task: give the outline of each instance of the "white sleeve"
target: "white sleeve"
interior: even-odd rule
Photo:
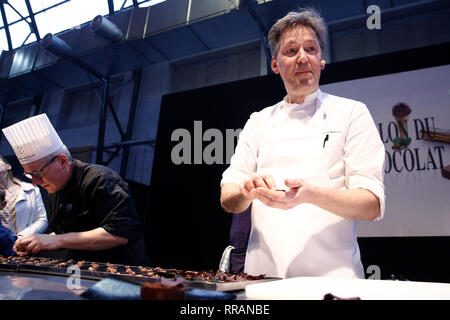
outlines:
[[[222,176],[221,185],[232,182],[239,184],[246,180],[252,173],[256,172],[257,167],[258,133],[259,130],[258,125],[259,113],[255,112],[250,117],[240,134],[236,148],[234,153],[230,160],[230,165],[224,172]]]
[[[385,195],[383,179],[384,174],[385,149],[375,124],[366,105],[358,102],[352,112],[346,141],[344,149],[345,176],[346,186],[349,189],[361,188],[369,190],[378,197],[380,205],[380,215],[374,220],[380,220],[384,216],[385,206]]]
[[[31,219],[30,225],[17,233],[23,236],[28,236],[33,234],[44,233],[48,225],[48,222],[46,210],[39,189],[35,187],[29,200],[28,206],[31,206],[30,215],[31,213]]]

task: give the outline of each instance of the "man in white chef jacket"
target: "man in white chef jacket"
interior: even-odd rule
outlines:
[[[322,56],[326,38],[326,24],[316,10],[303,9],[288,14],[273,25],[268,36],[272,55],[271,66],[273,71],[281,76],[287,93],[286,97],[275,105],[253,113],[242,131],[229,167],[223,174],[221,185],[221,204],[226,212],[241,213],[252,204],[252,224],[246,257],[244,272],[285,278],[305,276],[364,278],[355,228],[355,220],[377,220],[383,217],[385,200],[383,178],[385,150],[373,120],[365,104],[357,101],[335,96],[322,92],[319,88],[320,75],[325,66]]]

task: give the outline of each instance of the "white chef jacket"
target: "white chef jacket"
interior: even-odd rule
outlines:
[[[5,227],[9,227],[13,232],[17,231],[17,235],[26,236],[39,233],[43,233],[46,229],[48,225],[47,213],[38,187],[36,187],[29,183],[23,181],[19,181],[20,185],[20,190],[15,203],[16,219],[15,227],[12,221],[10,221],[10,225],[5,225]]]
[[[380,204],[380,214],[377,219],[381,219],[384,213],[385,201],[383,178],[385,151],[374,122],[366,106],[361,102],[331,95],[318,90],[306,97],[304,102],[290,104],[285,99],[275,105],[252,114],[241,132],[237,146],[229,167],[223,174],[221,185],[230,182],[240,184],[253,173],[265,173],[273,175],[278,189],[285,189],[284,178],[303,178],[312,183],[322,184],[323,179],[314,176],[315,164],[322,161],[327,182],[323,185],[338,189],[348,189],[361,188],[369,190],[378,197]],[[252,226],[246,258],[245,272],[252,274],[263,274],[280,277],[311,276],[364,277],[356,236],[354,221],[343,218],[310,204],[302,204],[290,210],[269,208],[256,199],[252,207]],[[319,132],[322,151],[310,159],[306,165],[299,166],[291,160],[299,156],[307,159],[311,144],[303,144],[302,139],[311,132]]]

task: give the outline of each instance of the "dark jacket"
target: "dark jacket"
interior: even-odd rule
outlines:
[[[110,168],[99,165],[84,163],[74,159],[72,175],[65,187],[57,192],[49,195],[50,209],[50,227],[57,234],[73,232],[80,232],[87,231],[101,227],[111,234],[129,239],[128,243],[106,250],[91,251],[87,250],[73,250],[73,259],[80,260],[132,265],[148,265],[148,259],[137,212],[127,184]]]

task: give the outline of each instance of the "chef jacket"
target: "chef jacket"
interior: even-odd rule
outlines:
[[[3,225],[19,235],[24,236],[45,232],[48,225],[47,213],[42,198],[39,188],[34,186],[30,183],[25,182],[15,179],[19,185],[17,195],[14,201],[8,201],[8,204],[3,211],[6,211],[3,217]],[[15,225],[14,223],[12,215],[13,210],[15,210]]]
[[[132,265],[148,265],[148,259],[139,220],[133,200],[126,183],[114,171],[107,167],[99,165],[84,163],[75,159],[72,174],[66,186],[57,192],[49,195],[50,209],[50,226],[56,234],[87,231],[101,227],[111,234],[129,239],[127,244],[104,250],[73,250],[73,259],[80,261],[81,260]]]
[[[380,205],[380,213],[376,220],[381,219],[384,213],[385,203],[383,173],[385,150],[368,109],[362,102],[326,94],[318,90],[306,97],[303,103],[288,103],[286,98],[275,105],[252,114],[241,132],[237,146],[229,167],[223,174],[221,185],[230,182],[240,184],[254,173],[269,174],[273,176],[278,189],[286,189],[284,178],[303,178],[311,183],[338,189],[350,189],[361,188],[369,190],[378,197]],[[251,214],[252,226],[247,251],[244,271],[251,274],[264,274],[280,277],[311,276],[364,277],[356,235],[354,221],[345,219],[311,204],[301,204],[289,210],[271,208],[254,199]],[[321,163],[324,170],[320,176],[315,176],[315,171],[320,171]],[[297,163],[295,159],[304,159],[302,163]]]

